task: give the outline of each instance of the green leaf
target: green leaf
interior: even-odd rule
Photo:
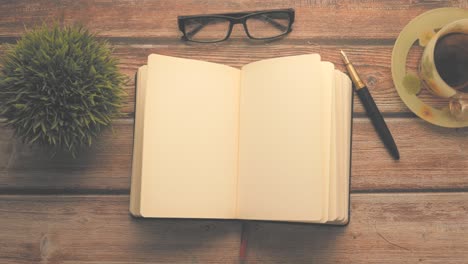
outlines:
[[[58,123],[57,119],[54,119],[51,126],[51,130],[53,130],[57,128],[58,124]]]
[[[40,123],[40,124],[42,132],[43,132],[45,135],[47,131],[45,126],[43,122]]]
[[[28,142],[30,144],[34,143],[41,135],[42,134],[38,134]]]
[[[14,107],[19,110],[27,108],[26,107],[26,105],[24,104],[14,104]]]

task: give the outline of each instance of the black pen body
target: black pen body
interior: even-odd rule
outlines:
[[[394,158],[397,160],[400,158],[399,152],[395,142],[385,122],[383,117],[371,95],[367,87],[363,87],[355,90],[362,103],[375,129],[379,135],[384,144]]]

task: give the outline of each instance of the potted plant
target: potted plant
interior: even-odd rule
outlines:
[[[64,150],[74,156],[83,148],[91,145],[104,128],[110,126],[113,118],[119,115],[124,94],[123,87],[126,77],[119,72],[117,60],[111,56],[112,50],[107,42],[98,38],[82,26],[67,26],[63,27],[56,25],[49,27],[45,24],[25,33],[23,37],[15,44],[8,47],[0,62],[0,115],[4,118],[6,125],[13,129],[15,136],[30,144],[38,144],[54,151]]]

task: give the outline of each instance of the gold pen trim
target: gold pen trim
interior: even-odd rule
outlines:
[[[345,64],[345,66],[355,86],[356,90],[362,89],[363,88],[367,86],[362,82],[362,81],[359,76],[352,64],[350,62],[343,50],[341,50],[341,52],[342,58]]]

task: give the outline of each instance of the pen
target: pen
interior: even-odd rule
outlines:
[[[393,157],[394,159],[399,160],[400,157],[398,149],[394,140],[386,124],[371,95],[367,87],[361,80],[359,76],[353,66],[348,59],[345,53],[341,49],[341,54],[347,70],[354,84],[356,92],[365,108],[367,113],[371,120],[373,125],[380,137],[386,147]]]

